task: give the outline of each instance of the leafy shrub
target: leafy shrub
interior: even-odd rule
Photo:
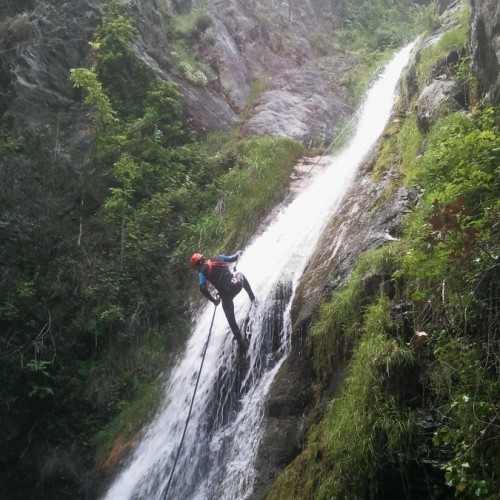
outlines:
[[[199,86],[203,86],[207,85],[208,81],[207,77],[201,70],[193,68],[193,66],[189,62],[183,61],[178,64],[180,68],[187,80],[194,84]]]
[[[202,65],[198,62],[194,54],[192,54],[186,43],[183,41],[177,41],[174,45],[174,50],[170,53],[175,59],[182,75],[185,78],[192,83],[199,86],[206,86],[209,80],[201,68]]]
[[[436,1],[432,1],[425,5],[414,5],[415,13],[415,22],[418,27],[420,32],[424,34],[430,33],[439,26],[440,22],[439,11],[439,3]]]
[[[395,2],[384,0],[377,0],[373,1],[353,2],[343,2],[343,9],[344,27],[341,33],[341,40],[354,50],[367,49],[371,51],[382,51],[388,48],[396,48],[406,41],[417,31],[414,26],[415,11],[411,2]]]
[[[441,119],[429,134],[427,149],[419,162],[416,179],[424,189],[420,210],[410,218],[407,232],[406,249],[401,254],[401,269],[397,274],[404,278],[414,303],[420,310],[419,328],[434,332],[433,347],[434,361],[428,368],[429,385],[433,390],[431,405],[435,405],[439,420],[439,428],[433,441],[434,445],[444,450],[451,450],[451,458],[443,463],[447,484],[454,488],[457,496],[489,498],[498,489],[499,481],[495,471],[498,467],[500,440],[490,433],[498,424],[498,399],[500,367],[500,351],[493,342],[500,334],[491,314],[498,291],[498,265],[499,233],[496,227],[500,190],[496,181],[500,172],[500,147],[497,115],[494,109],[475,110],[470,116],[460,113]]]

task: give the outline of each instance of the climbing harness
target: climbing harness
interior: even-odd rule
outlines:
[[[180,454],[187,429],[190,419],[195,398],[201,374],[206,355],[207,350],[211,334],[215,316],[217,306],[215,306],[209,330],[207,339],[203,350],[202,359],[195,386],[189,409],[184,428],[180,443],[177,452],[174,463],[172,467],[166,489],[164,494],[163,499],[164,500],[166,499],[170,488],[173,476]]]

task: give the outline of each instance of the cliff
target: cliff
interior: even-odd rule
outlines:
[[[329,143],[339,126],[352,112],[347,92],[341,83],[343,75],[353,64],[352,58],[339,50],[326,54],[320,44],[321,33],[332,29],[335,21],[333,12],[323,17],[324,1],[277,3],[258,1],[250,3],[227,1],[202,4],[208,15],[208,23],[192,40],[208,82],[204,85],[193,83],[179,72],[167,27],[172,17],[190,11],[189,4],[146,2],[130,4],[140,14],[140,37],[136,43],[136,55],[161,78],[179,83],[185,115],[197,131],[227,130],[242,120],[242,133],[248,135],[270,135],[293,137],[305,142],[315,139]],[[58,148],[76,165],[82,162],[90,140],[87,118],[81,106],[81,95],[68,79],[70,69],[86,65],[90,54],[89,42],[104,12],[106,3],[92,0],[68,2],[54,0],[20,3],[6,9],[0,35],[0,114],[11,129],[20,133],[23,126],[50,129],[50,134],[57,135]],[[256,102],[249,103],[251,88],[259,79],[266,82]]]

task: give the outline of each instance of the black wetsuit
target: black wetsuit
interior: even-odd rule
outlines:
[[[232,256],[221,255],[205,261],[199,270],[199,277],[200,289],[204,296],[213,302],[217,301],[210,293],[206,284],[207,279],[216,289],[221,300],[222,306],[232,332],[238,342],[243,348],[247,348],[247,343],[243,338],[235,318],[233,299],[240,292],[243,287],[253,302],[255,298],[249,283],[242,273],[233,274],[226,263],[238,261],[239,253]]]

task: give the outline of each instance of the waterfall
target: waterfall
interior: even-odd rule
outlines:
[[[395,99],[397,82],[415,44],[410,44],[398,52],[368,92],[358,114],[355,135],[346,147],[335,156],[326,168],[315,173],[308,187],[280,209],[274,218],[247,246],[238,263],[238,270],[247,276],[257,298],[253,305],[243,290],[235,299],[236,318],[250,337],[250,347],[246,358],[240,356],[221,307],[217,308],[214,323],[190,420],[169,491],[168,499],[242,499],[251,495],[255,471],[253,466],[258,445],[262,435],[265,398],[274,377],[289,352],[291,328],[290,311],[295,290],[307,263],[327,222],[335,212],[359,167],[380,136],[390,116]],[[146,499],[163,499],[184,427],[215,306],[208,302],[197,314],[185,351],[172,371],[161,407],[137,448],[104,496],[105,500]]]

